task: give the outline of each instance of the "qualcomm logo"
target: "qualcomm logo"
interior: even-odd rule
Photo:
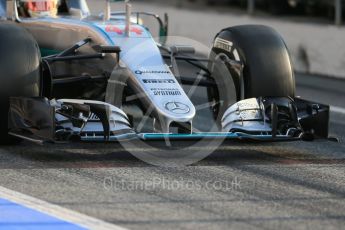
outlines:
[[[145,74],[168,74],[171,72],[164,70],[136,70],[135,73],[136,74],[140,75]]]

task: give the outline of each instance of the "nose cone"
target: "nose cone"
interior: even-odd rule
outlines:
[[[130,73],[129,80],[130,87],[134,90],[138,97],[147,108],[146,109],[161,123],[165,130],[168,130],[169,125],[173,122],[187,122],[191,123],[195,115],[195,108],[190,100],[163,59],[160,51],[156,43],[149,33],[145,28],[138,25],[133,26],[129,37],[125,37],[118,31],[113,30],[115,25],[112,25],[112,30],[107,31],[107,27],[104,28],[113,41],[113,43],[121,47],[121,63],[127,67]],[[116,28],[121,28],[117,24]]]

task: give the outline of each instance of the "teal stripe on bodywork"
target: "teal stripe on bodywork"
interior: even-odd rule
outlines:
[[[270,135],[253,135],[242,133],[235,133],[211,132],[209,133],[200,133],[184,134],[162,133],[131,133],[114,136],[110,136],[108,141],[113,141],[117,142],[133,140],[140,139],[146,141],[155,140],[159,140],[164,141],[165,139],[174,140],[197,140],[206,139],[241,140],[245,140],[268,141],[294,141],[302,139],[298,137],[291,137],[283,135],[277,135],[275,138]],[[83,141],[87,141],[104,142],[105,140],[103,136],[82,136],[81,139]]]
[[[144,133],[146,134],[141,134],[144,139],[162,139],[166,138],[177,139],[188,139],[207,138],[235,138],[240,137],[235,133],[203,133],[183,134],[179,134],[159,133]]]
[[[52,55],[54,55],[58,54],[62,51],[52,49],[44,48],[40,48],[41,56],[44,57]]]
[[[269,141],[286,141],[299,140],[300,138],[289,137],[284,135],[278,135],[274,138],[270,135],[253,135],[242,133],[213,133],[209,132],[211,133],[200,133],[184,134],[180,134],[158,133],[145,133],[139,134],[140,138],[144,140],[162,140],[166,139],[173,140],[186,140],[190,139],[191,140],[196,139],[194,140],[201,139],[213,139],[236,140],[246,140]]]

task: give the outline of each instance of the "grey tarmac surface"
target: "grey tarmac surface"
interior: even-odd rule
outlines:
[[[338,143],[324,140],[312,142],[272,143],[260,143],[226,142],[215,152],[202,161],[186,167],[154,167],[135,158],[118,144],[96,144],[52,145],[40,146],[25,142],[17,146],[0,146],[0,185],[54,204],[131,229],[343,229],[345,222],[345,114],[331,112],[331,135],[339,138],[342,142]],[[314,76],[297,75],[297,94],[304,98],[332,105],[338,108],[345,108],[345,81],[337,80]],[[130,151],[151,151],[134,148]]]

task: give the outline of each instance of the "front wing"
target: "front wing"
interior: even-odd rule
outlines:
[[[38,143],[79,141],[86,142],[100,142],[138,140],[191,140],[214,139],[269,141],[282,141],[311,140],[315,138],[328,138],[329,120],[329,106],[311,102],[297,98],[293,99],[287,98],[254,98],[241,101],[229,107],[223,115],[219,131],[215,132],[195,132],[192,127],[190,132],[176,133],[137,133],[133,128],[127,116],[121,109],[106,103],[97,101],[64,99],[60,100],[49,100],[45,98],[36,98],[14,97],[10,99],[10,106],[8,122],[9,126],[9,134],[24,139]]]

